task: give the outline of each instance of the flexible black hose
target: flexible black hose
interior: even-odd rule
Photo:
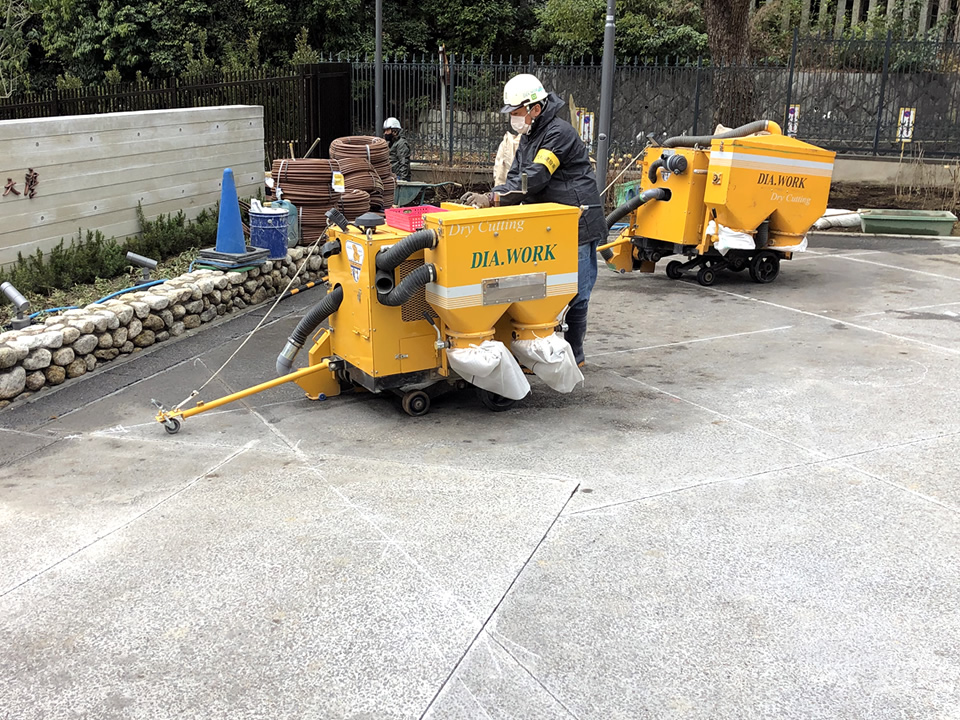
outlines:
[[[411,299],[415,293],[427,284],[436,280],[437,272],[434,264],[425,264],[409,274],[393,289],[389,292],[384,294],[378,294],[379,301],[382,305],[394,307],[399,306]]]
[[[651,165],[648,171],[648,179],[652,184],[656,184],[657,180],[657,170],[665,164],[663,158],[657,158]]]
[[[689,136],[677,136],[666,139],[661,145],[667,148],[684,147],[707,146],[715,139],[729,139],[743,137],[758,132],[767,130],[770,121],[764,120],[758,120],[724,132],[713,135]]]
[[[387,294],[394,289],[395,285],[394,271],[377,270],[375,276],[375,285],[378,295],[383,295]]]
[[[291,371],[294,359],[306,340],[323,321],[332,314],[337,311],[343,299],[343,288],[338,284],[334,289],[316,304],[300,321],[289,338],[284,348],[277,358],[276,367],[278,376],[284,376]]]
[[[379,253],[376,257],[376,270],[392,271],[414,253],[419,250],[436,247],[438,237],[436,232],[431,229],[421,229],[409,235],[391,247]]]
[[[670,199],[671,195],[670,189],[662,188],[653,188],[643,192],[621,205],[611,212],[606,218],[607,229],[609,230],[614,224],[650,200],[657,200],[666,201]],[[613,251],[609,248],[600,252],[605,261],[610,261],[613,257]]]

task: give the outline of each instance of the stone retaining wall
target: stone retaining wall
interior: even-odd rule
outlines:
[[[194,271],[141,291],[128,293],[102,303],[64,312],[22,330],[0,333],[0,409],[43,389],[86,374],[102,364],[180,335],[224,315],[268,300],[284,290],[306,253],[307,248],[291,248],[286,259],[268,261],[260,267],[243,272],[223,272],[204,269]],[[297,281],[298,285],[319,279],[322,274],[322,259],[312,255]]]

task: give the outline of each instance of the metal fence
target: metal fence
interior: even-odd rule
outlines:
[[[105,85],[74,90],[58,89],[0,99],[0,120],[226,105],[259,105],[264,107],[265,157],[268,168],[274,158],[289,157],[291,148],[298,158],[303,155],[317,137],[331,134],[320,128],[331,126],[323,109],[334,110],[350,102],[349,67],[338,62],[303,66],[296,71],[280,72],[263,70]],[[349,112],[343,111],[344,121],[331,123],[341,126],[333,137],[327,137],[324,149],[334,137],[349,132]],[[335,89],[337,97],[327,103],[331,89]],[[344,81],[337,83],[341,74]]]
[[[735,82],[752,88],[746,117],[775,119],[799,138],[839,152],[882,155],[902,153],[904,130],[927,157],[960,157],[960,43],[884,39],[836,39],[794,36],[787,62],[736,67],[712,65],[706,60],[635,60],[617,64],[611,138],[612,154],[632,153],[642,145],[637,135],[705,134],[713,129],[713,86],[722,75],[732,75]],[[263,105],[267,164],[292,152],[300,158],[318,136],[322,153],[334,137],[347,134],[380,134],[374,123],[374,64],[369,57],[338,62],[330,61],[284,73],[267,70],[192,79],[176,79],[48,92],[0,100],[0,119],[234,104]],[[489,166],[509,125],[499,111],[504,83],[517,72],[533,72],[571,107],[571,120],[589,125],[599,105],[601,69],[598,58],[557,64],[529,58],[457,58],[442,64],[437,57],[390,59],[384,63],[385,114],[399,118],[412,147],[414,159],[428,162]]]
[[[842,153],[885,155],[902,153],[904,134],[928,156],[960,157],[960,45],[955,43],[894,40],[890,37],[870,39],[799,38],[795,35],[787,62],[734,67],[713,65],[706,60],[635,60],[617,65],[611,139],[612,154],[627,153],[639,148],[638,134],[703,134],[713,130],[713,84],[722,73],[733,74],[737,83],[748,83],[753,89],[749,117],[773,119],[799,138]],[[457,58],[442,69],[438,57],[388,59],[384,64],[385,111],[400,119],[417,160],[463,164],[490,164],[508,126],[499,109],[503,84],[516,72],[532,72],[571,106],[571,120],[577,122],[577,109],[594,112],[599,108],[601,69],[598,58],[558,64],[529,58]],[[369,57],[352,61],[354,133],[374,133],[373,63]]]

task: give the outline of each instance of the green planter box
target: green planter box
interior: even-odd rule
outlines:
[[[957,218],[953,213],[946,211],[876,209],[874,210],[858,210],[861,217],[861,228],[864,233],[950,236]]]

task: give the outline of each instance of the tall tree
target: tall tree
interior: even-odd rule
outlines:
[[[754,119],[754,81],[752,69],[748,68],[750,57],[750,0],[704,0],[704,10],[711,57],[714,63],[719,69],[713,76],[714,122],[731,127],[743,124]]]
[[[25,0],[0,0],[0,98],[9,97],[17,88],[20,79],[26,71],[26,64],[29,53],[28,41],[23,29],[31,15]]]
[[[648,57],[677,56],[691,58],[703,53],[707,46],[703,15],[698,0],[620,0],[617,5],[616,51],[619,57],[643,56]],[[583,55],[601,55],[602,48],[605,6],[605,0],[545,0],[536,13],[538,24],[533,34],[534,40],[541,51],[554,58],[574,58]]]

